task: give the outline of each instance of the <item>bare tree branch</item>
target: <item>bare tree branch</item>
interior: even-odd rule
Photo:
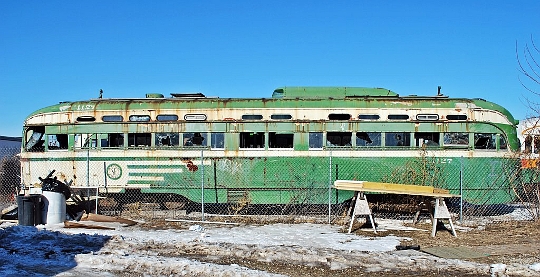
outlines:
[[[537,61],[537,56],[540,56],[540,49],[536,45],[531,34],[531,40],[530,44],[527,42],[523,48],[522,56],[520,53],[517,40],[516,43],[516,57],[518,64],[518,69],[521,74],[527,78],[524,79],[520,76],[518,76],[519,81],[522,86],[528,91],[536,96],[540,96],[540,92],[536,89],[532,89],[531,85],[540,86],[540,65]],[[540,103],[531,100],[526,98],[527,103],[528,107],[532,109],[535,113],[539,111]]]

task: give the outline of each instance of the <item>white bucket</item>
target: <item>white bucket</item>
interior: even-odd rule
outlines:
[[[63,223],[66,219],[66,200],[64,194],[56,192],[44,191],[41,193],[44,197],[44,211],[42,220],[44,224],[52,224]]]

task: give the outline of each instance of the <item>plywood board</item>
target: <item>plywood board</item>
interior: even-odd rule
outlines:
[[[439,247],[423,248],[422,251],[429,254],[442,258],[451,259],[469,259],[480,258],[485,257],[490,255],[483,253],[479,252],[471,248],[463,247],[457,246],[459,247]]]

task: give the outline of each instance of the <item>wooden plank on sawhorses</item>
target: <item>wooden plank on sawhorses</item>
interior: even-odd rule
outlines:
[[[347,190],[365,192],[373,192],[393,194],[419,195],[423,196],[442,197],[460,197],[460,195],[450,194],[448,190],[441,189],[430,186],[412,185],[392,183],[388,183],[364,181],[344,180],[336,180],[334,183],[334,188],[341,190]]]
[[[452,234],[456,237],[457,237],[451,217],[450,213],[447,207],[443,198],[435,198],[435,204],[433,217],[432,224],[432,237],[435,237],[436,233],[437,223],[439,219],[448,219],[451,227]]]
[[[355,220],[355,216],[359,215],[363,215],[367,217],[367,220],[369,220],[375,233],[377,233],[375,225],[369,205],[365,196],[362,192],[356,192],[355,195],[355,205],[351,219],[349,228],[348,233],[351,233],[352,227]]]

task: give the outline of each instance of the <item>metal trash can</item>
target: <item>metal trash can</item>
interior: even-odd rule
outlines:
[[[34,194],[32,195],[18,195],[17,200],[18,210],[17,208],[18,223],[19,225],[28,226],[33,226],[41,224],[41,194]]]
[[[43,191],[43,200],[44,204],[43,213],[43,221],[42,219],[43,224],[54,224],[63,223],[66,219],[66,201],[65,196],[63,193],[47,191]]]
[[[70,198],[71,194],[70,187],[55,178],[48,178],[43,180],[42,191],[44,204],[43,215],[43,224],[54,224],[63,223],[66,219],[66,200]]]

